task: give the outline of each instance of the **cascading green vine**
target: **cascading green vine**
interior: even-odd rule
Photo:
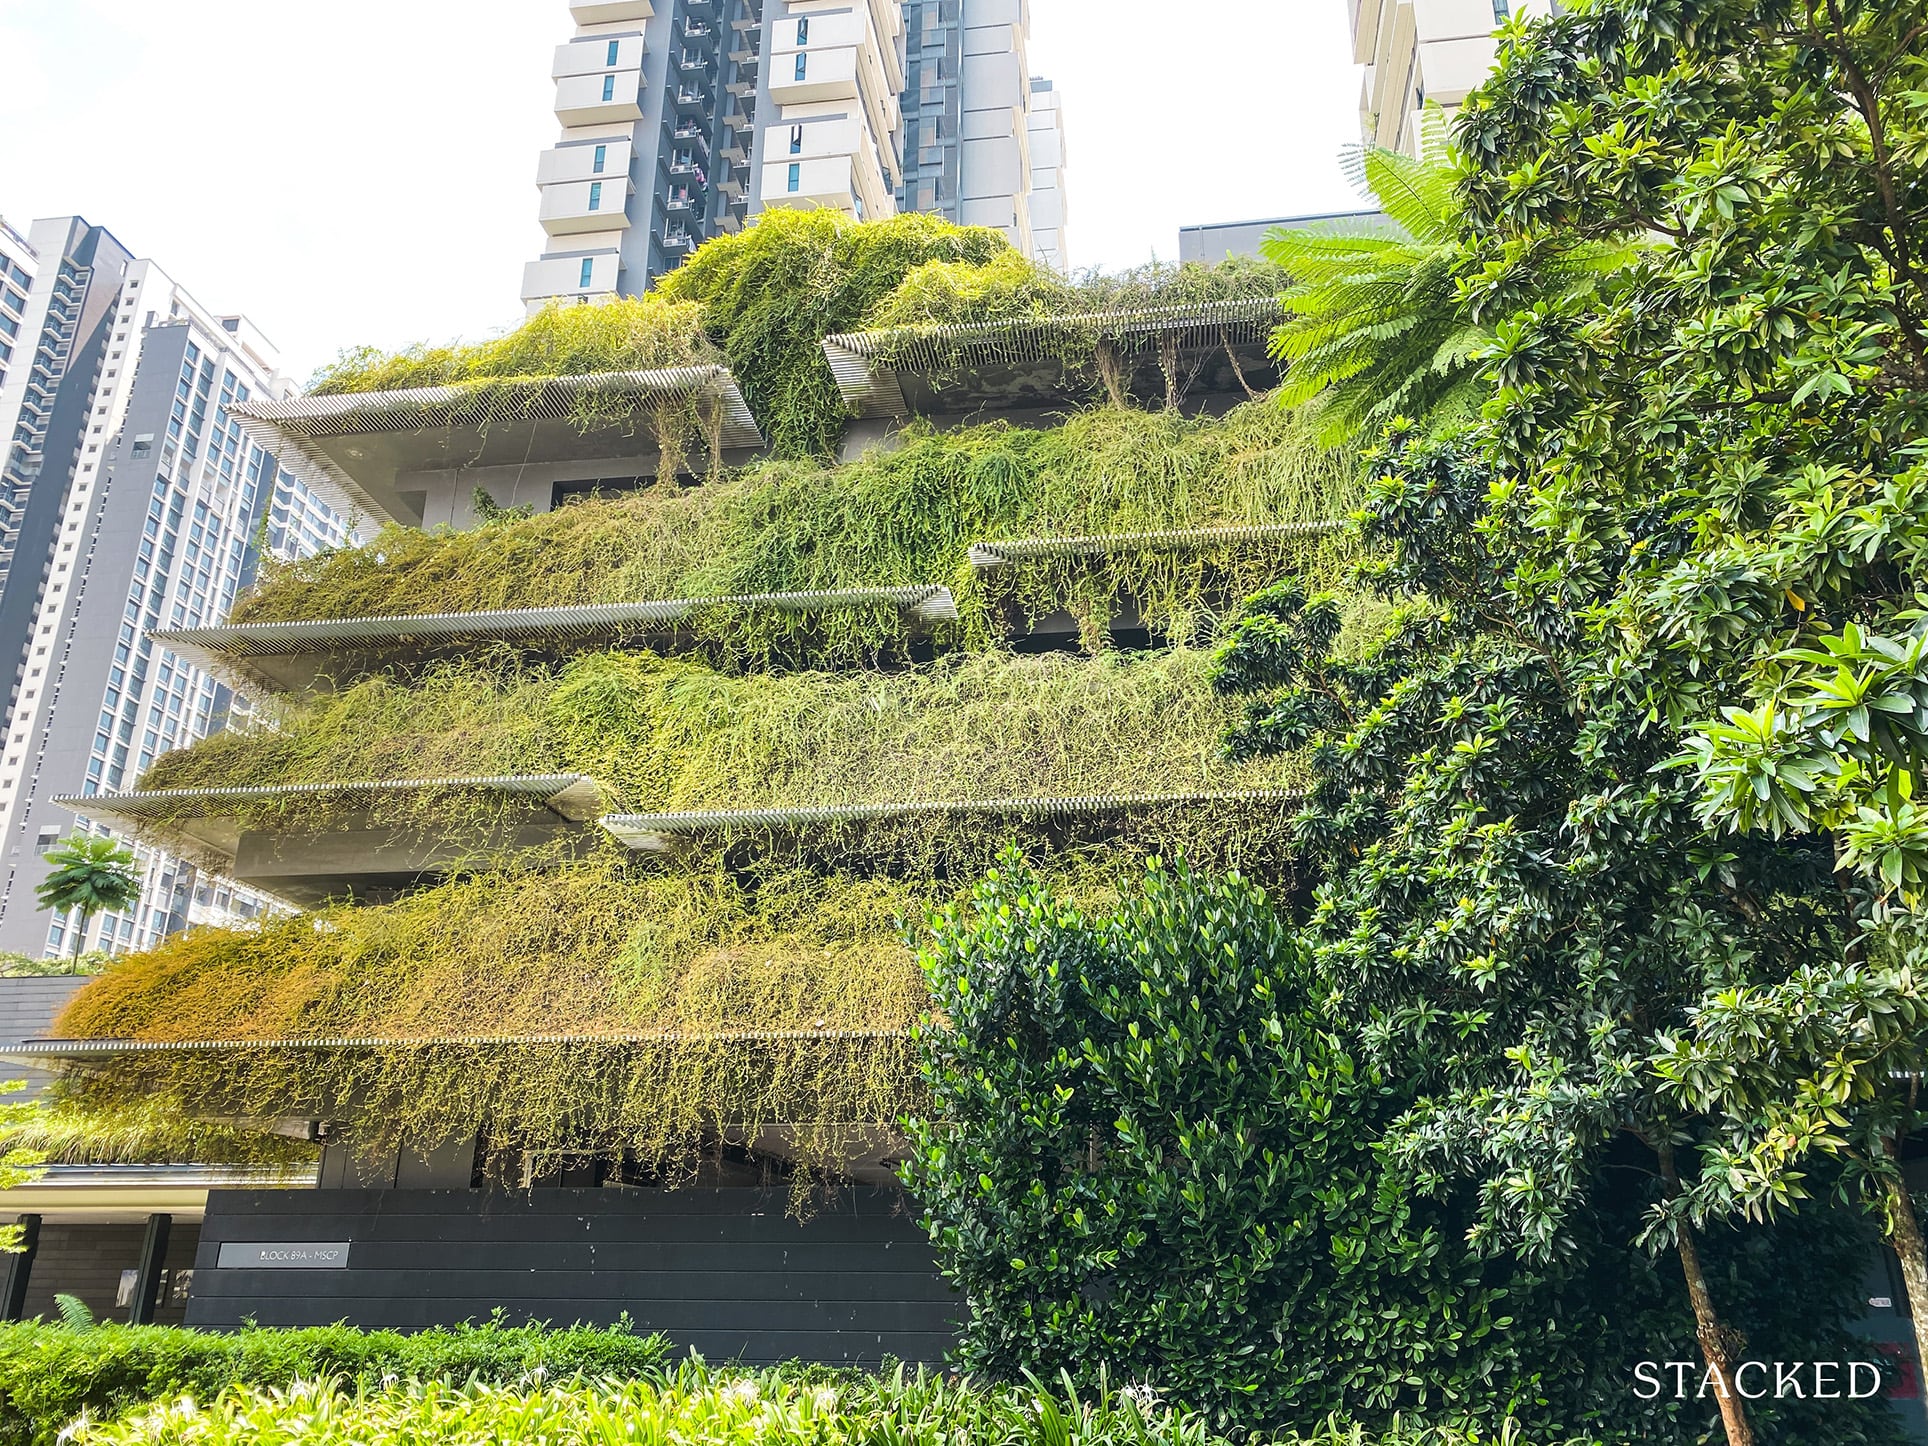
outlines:
[[[834,470],[800,462],[769,462],[699,487],[591,501],[458,534],[388,527],[370,545],[265,568],[260,582],[233,610],[236,623],[951,583],[964,612],[957,636],[983,647],[1006,634],[1000,600],[1014,596],[1031,618],[1074,604],[1093,634],[1112,607],[1128,604],[1152,624],[1190,637],[1227,599],[1285,569],[1335,583],[1348,561],[1343,540],[1314,538],[1190,551],[1156,543],[1029,563],[983,587],[965,561],[972,542],[1312,522],[1345,515],[1360,494],[1356,461],[1319,446],[1296,416],[1256,403],[1214,420],[1110,410],[1086,413],[1042,432],[994,425],[941,434],[912,431],[894,451],[876,451]],[[809,640],[809,659],[822,665],[858,661],[900,642],[904,625],[894,609],[804,615],[774,611],[697,618],[693,625],[748,666],[768,666]]]

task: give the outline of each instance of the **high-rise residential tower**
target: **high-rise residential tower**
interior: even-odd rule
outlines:
[[[33,891],[47,870],[41,855],[76,824],[75,812],[53,801],[127,784],[160,753],[202,736],[219,723],[231,701],[224,687],[146,637],[147,629],[220,621],[258,561],[256,536],[280,520],[278,550],[289,556],[343,540],[345,529],[228,417],[232,404],[292,394],[272,346],[245,318],[208,312],[150,260],[139,259],[105,230],[76,217],[36,222],[28,238],[39,261],[11,371],[0,393],[4,527],[0,542],[0,676],[8,679],[0,760],[0,949],[36,954],[75,950],[70,920],[41,911]],[[228,890],[195,901],[193,872],[153,850],[141,849],[147,889],[136,910],[94,918],[86,945],[111,948],[148,945],[202,911],[254,907]]]
[[[525,268],[521,298],[531,312],[555,301],[594,301],[641,292],[708,238],[738,230],[767,206],[828,206],[860,219],[912,208],[999,228],[1037,258],[1062,266],[1062,154],[1046,169],[1050,245],[1035,240],[1033,137],[1060,133],[1055,93],[1037,89],[1026,68],[1027,0],[615,0],[570,0],[576,36],[556,50],[552,68],[561,136],[538,162],[539,215],[546,237],[542,255]]]
[[[1003,229],[1014,245],[1042,263],[1065,269],[1062,111],[1050,82],[1031,76],[1028,59],[1030,0],[907,0],[907,82],[904,94],[905,179],[898,198],[901,209],[935,212],[962,223]]]
[[[20,347],[20,339],[37,260],[29,241],[0,217],[0,389],[4,389],[9,370]]]
[[[1491,72],[1497,52],[1495,30],[1515,14],[1545,15],[1558,9],[1557,0],[1349,0],[1356,62],[1365,66],[1361,103],[1362,129],[1366,141],[1386,148],[1417,152],[1418,117],[1428,101],[1435,101],[1450,112]]]

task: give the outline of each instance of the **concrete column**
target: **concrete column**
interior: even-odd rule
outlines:
[[[42,1217],[36,1214],[20,1216],[18,1223],[22,1228],[22,1250],[18,1253],[0,1254],[0,1322],[18,1322],[23,1318],[28,1284],[38,1245]]]
[[[171,1228],[171,1214],[160,1213],[149,1216],[138,1266],[135,1292],[129,1315],[129,1325],[152,1325],[156,1310]]]

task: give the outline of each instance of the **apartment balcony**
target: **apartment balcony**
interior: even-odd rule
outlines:
[[[688,218],[694,215],[698,197],[687,190],[672,190],[665,199],[665,210],[670,215]]]
[[[688,86],[680,86],[675,89],[674,98],[675,108],[680,116],[707,116],[714,105],[712,95],[704,91]]]
[[[641,94],[643,81],[639,70],[564,77],[557,81],[556,116],[565,127],[636,121],[642,118]]]
[[[696,40],[705,39],[716,34],[714,26],[692,21],[686,16],[680,31],[685,40]]]
[[[631,223],[626,213],[626,201],[634,189],[624,176],[609,181],[571,182],[543,188],[538,220],[551,238],[627,229]]]
[[[611,41],[598,39],[575,42],[556,47],[553,54],[552,78],[587,75],[601,76],[613,71],[640,71],[643,58],[643,43],[640,37],[625,37]],[[610,59],[612,45],[615,52],[615,60]]]
[[[803,78],[797,79],[789,57],[778,57],[773,63],[769,86],[770,97],[779,105],[792,105],[841,100],[857,100],[860,96],[858,77],[858,51],[853,47],[808,52],[807,68]]]
[[[615,22],[646,20],[654,16],[653,0],[570,0],[570,10],[577,25],[588,25]]]
[[[629,141],[612,140],[594,145],[579,144],[556,147],[544,152],[539,161],[537,181],[538,186],[548,186],[566,182],[590,182],[602,180],[618,184],[625,183],[633,160]],[[596,169],[596,153],[602,151],[602,169]]]
[[[702,75],[710,69],[712,58],[704,53],[687,51],[679,52],[677,59],[677,69],[683,76],[692,78]]]
[[[687,228],[673,228],[665,231],[660,238],[662,248],[667,254],[686,255],[695,248],[696,240]]]
[[[678,124],[670,133],[674,141],[701,154],[707,155],[710,140],[708,127],[698,122],[690,121]]]

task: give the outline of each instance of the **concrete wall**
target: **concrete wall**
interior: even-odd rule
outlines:
[[[928,1240],[892,1194],[848,1192],[802,1224],[785,1215],[785,1191],[751,1188],[663,1190],[602,1188],[500,1193],[466,1190],[215,1191],[209,1197],[187,1323],[222,1329],[252,1318],[265,1325],[311,1325],[343,1320],[362,1326],[412,1328],[484,1318],[500,1306],[511,1321],[612,1322],[625,1311],[640,1329],[663,1331],[681,1350],[693,1347],[710,1359],[766,1363],[790,1359],[873,1366],[887,1356],[937,1363],[951,1344],[962,1305],[938,1275]],[[346,1244],[345,1265],[321,1269],[221,1267],[222,1246],[277,1245]]]

